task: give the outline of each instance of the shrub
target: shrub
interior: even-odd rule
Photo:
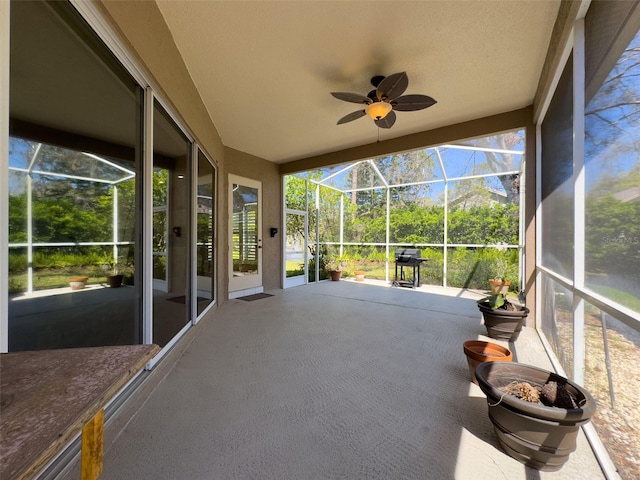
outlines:
[[[27,256],[26,254],[10,251],[8,258],[9,262],[8,261],[9,273],[21,273],[27,271]]]

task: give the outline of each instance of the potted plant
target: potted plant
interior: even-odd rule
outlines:
[[[529,312],[527,307],[514,304],[507,300],[505,294],[500,293],[477,300],[478,309],[482,312],[485,326],[487,330],[489,337],[496,339],[511,341],[517,340]]]
[[[329,273],[332,281],[337,281],[341,278],[343,270],[343,263],[341,257],[337,257],[329,260],[326,265],[327,270]]]
[[[125,263],[115,262],[110,262],[110,267],[111,273],[107,275],[107,285],[111,288],[118,288],[122,286],[124,276],[129,274],[131,270],[131,266]]]
[[[123,274],[117,272],[119,271],[115,270],[114,270],[112,274],[108,275],[107,276],[107,285],[111,288],[117,288],[121,287],[123,279]]]
[[[486,396],[489,416],[494,426],[498,441],[507,454],[526,465],[542,471],[557,471],[565,464],[569,456],[576,449],[576,439],[580,427],[589,422],[596,409],[596,402],[589,392],[580,386],[559,375],[533,366],[511,362],[487,362],[479,364],[475,372],[479,386]]]
[[[340,280],[344,273],[346,277],[345,266],[347,262],[345,258],[341,256],[337,257],[330,257],[327,259],[326,268],[331,278],[334,282]]]

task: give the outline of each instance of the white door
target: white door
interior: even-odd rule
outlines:
[[[229,298],[237,298],[243,296],[262,292],[262,246],[261,205],[261,182],[229,174],[229,250],[230,254],[229,263]]]

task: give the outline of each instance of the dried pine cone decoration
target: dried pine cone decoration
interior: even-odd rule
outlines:
[[[546,405],[555,407],[571,409],[574,408],[578,408],[574,396],[567,390],[565,385],[552,381],[550,381],[542,387],[541,392],[542,400]]]

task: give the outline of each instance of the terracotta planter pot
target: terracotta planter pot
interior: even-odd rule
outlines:
[[[69,279],[69,283],[72,290],[77,290],[84,289],[85,286],[88,279],[88,277],[84,276],[77,276],[75,277],[70,277]]]
[[[512,352],[508,349],[500,345],[488,342],[475,340],[464,341],[463,350],[466,356],[470,372],[471,381],[476,384],[479,384],[475,376],[475,370],[479,363],[496,361],[511,362],[512,360]]]
[[[477,305],[483,315],[485,327],[487,328],[488,336],[495,339],[511,341],[516,341],[521,331],[529,312],[529,308],[525,307],[517,311],[512,311],[500,309],[493,309],[488,304],[480,303]]]
[[[341,277],[342,272],[337,270],[335,270],[330,272],[331,280],[334,281],[339,281]]]
[[[475,373],[480,387],[487,397],[488,411],[500,444],[507,454],[526,465],[542,471],[557,471],[564,465],[576,447],[576,439],[580,427],[589,422],[596,409],[596,402],[588,391],[576,384],[552,372],[528,365],[511,362],[489,362],[478,365]],[[541,387],[550,381],[564,384],[567,390],[575,397],[578,408],[571,409],[547,406],[524,401],[515,396],[506,394],[499,389],[513,382],[526,382],[534,386]]]
[[[510,281],[504,281],[493,279],[489,280],[490,286],[491,294],[494,295],[501,293],[506,295],[508,293],[511,283]]]
[[[355,280],[360,282],[364,281],[365,273],[364,271],[356,271],[354,272],[355,278]]]

